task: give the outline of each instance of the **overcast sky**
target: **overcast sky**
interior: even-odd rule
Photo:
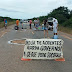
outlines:
[[[7,16],[13,18],[17,18],[26,19],[40,16],[45,15],[46,15],[54,9],[59,7],[62,6],[69,7],[67,8],[72,9],[72,0],[1,0],[0,3],[0,16]]]

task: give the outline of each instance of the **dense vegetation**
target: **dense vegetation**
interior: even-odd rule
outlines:
[[[58,7],[57,9],[55,9],[47,15],[46,16],[42,16],[38,17],[41,22],[45,19],[48,19],[48,17],[53,17],[57,19],[58,19],[59,24],[62,26],[72,28],[72,10],[69,10],[67,7],[62,6]],[[33,20],[35,19],[34,17]]]

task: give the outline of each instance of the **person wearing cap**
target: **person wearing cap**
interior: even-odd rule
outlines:
[[[54,18],[53,21],[53,29],[54,35],[57,35],[58,23],[57,19]]]

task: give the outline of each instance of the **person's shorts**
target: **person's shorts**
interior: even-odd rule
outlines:
[[[44,27],[44,30],[48,30],[48,28]]]
[[[35,24],[34,25],[35,27]]]
[[[22,24],[22,22],[19,23]]]
[[[31,27],[31,23],[29,26]]]
[[[55,33],[57,33],[57,28],[55,26],[53,29],[54,34]]]
[[[5,26],[7,26],[7,23],[5,23]]]
[[[36,24],[36,26],[34,27],[36,27],[40,26]]]

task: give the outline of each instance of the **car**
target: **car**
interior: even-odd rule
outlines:
[[[28,20],[24,20],[24,23],[28,23]]]
[[[49,23],[48,30],[53,30],[53,26],[52,28],[53,24],[53,17],[49,17],[48,20],[48,25]]]
[[[52,30],[53,22],[53,17],[49,17],[48,20],[48,25],[49,23],[48,30]]]

